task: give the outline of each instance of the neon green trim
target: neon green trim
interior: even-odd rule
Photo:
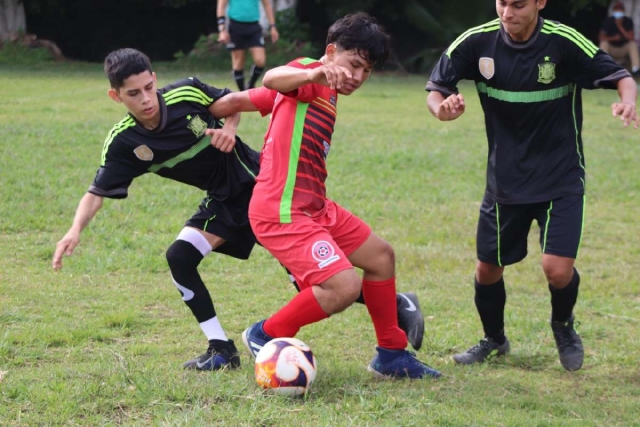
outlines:
[[[305,58],[300,59],[296,62],[298,62],[303,65],[307,65],[313,63],[313,62],[317,62],[318,60],[311,58],[307,57]]]
[[[499,206],[497,202],[495,205],[496,209],[496,213],[497,233],[497,258],[498,266],[502,266],[501,255],[501,242],[500,227],[500,223]]]
[[[496,31],[500,29],[500,22],[499,18],[498,18],[479,26],[471,28],[459,36],[450,46],[446,52],[447,57],[451,57],[451,53],[465,40],[469,37],[474,34]]]
[[[238,161],[249,174],[255,179],[256,177],[255,173],[240,159],[240,157],[237,152],[236,148],[234,146],[234,152]]]
[[[206,148],[210,145],[210,137],[205,135],[198,143],[194,145],[188,150],[160,164],[156,164],[149,167],[148,170],[150,172],[155,173],[163,168],[172,168],[182,161],[188,160],[196,156],[200,152]]]
[[[194,87],[188,86],[184,86],[171,90],[162,95],[167,105],[171,105],[183,100],[193,101],[207,106],[213,103],[214,100],[201,90]]]
[[[547,211],[547,220],[545,226],[544,236],[543,239],[542,252],[545,253],[547,240],[547,236],[549,228],[550,219],[551,211],[553,207],[553,201],[550,201],[550,205],[548,210]]]
[[[209,222],[215,219],[217,215],[215,213],[213,216],[206,220],[203,229],[203,231],[206,231],[207,227]],[[205,206],[207,209],[211,199],[212,198],[208,198],[206,203]]]
[[[486,94],[490,97],[502,101],[516,103],[533,103],[550,101],[564,97],[573,91],[573,85],[568,85],[546,90],[526,92],[519,92],[507,91],[488,87],[486,83],[480,82],[476,85],[479,93]]]
[[[575,110],[576,104],[577,91],[574,90],[574,94],[572,100],[572,114],[574,123],[574,127],[576,138],[576,148],[579,160],[579,164],[584,171],[585,168],[581,152],[580,153],[579,138],[579,134],[578,123]],[[575,84],[573,85],[575,90]]]
[[[545,34],[555,34],[566,38],[570,40],[585,52],[585,54],[591,58],[594,57],[598,49],[594,44],[577,31],[562,24],[553,24],[546,21],[540,31]]]
[[[308,108],[310,104],[298,102],[296,112],[293,131],[292,134],[287,177],[280,204],[280,223],[292,223],[291,215],[292,201],[296,178],[297,171],[302,141],[305,118]]]
[[[586,195],[583,195],[582,219],[580,235],[580,237],[577,250],[576,251],[576,258],[577,258],[581,245],[583,234],[585,220],[586,212]]]
[[[137,125],[131,116],[127,115],[127,116],[114,126],[109,133],[104,143],[101,158],[101,166],[104,166],[106,162],[106,156],[109,147],[117,135],[126,129]]]

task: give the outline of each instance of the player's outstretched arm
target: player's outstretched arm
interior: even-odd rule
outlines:
[[[319,67],[310,69],[305,69],[288,66],[282,66],[269,70],[265,75],[263,79],[263,84],[266,88],[285,93],[293,91],[307,84],[314,83],[318,83],[329,87],[332,89],[339,89],[345,80],[352,77],[351,73],[347,68],[332,64],[326,64]]]
[[[427,98],[427,105],[432,115],[442,121],[447,121],[454,120],[464,113],[465,109],[465,104],[463,94],[453,94],[446,98],[445,98],[443,94],[437,91],[431,91]]]
[[[617,87],[620,98],[620,102],[612,104],[612,113],[614,117],[620,117],[620,120],[623,121],[625,127],[632,123],[634,124],[634,128],[638,129],[639,123],[639,116],[636,108],[637,94],[637,87],[634,79],[630,77],[626,77],[617,82]]]
[[[103,197],[95,195],[90,193],[86,193],[81,200],[76,211],[73,222],[71,227],[62,239],[57,243],[52,262],[52,268],[58,270],[62,268],[62,255],[71,256],[75,248],[79,243],[80,234],[83,230],[95,216],[103,204]]]
[[[258,111],[257,107],[252,102],[249,95],[249,91],[243,91],[241,92],[236,92],[230,93],[217,100],[208,107],[209,111],[215,118],[225,118],[239,112],[250,111]]]

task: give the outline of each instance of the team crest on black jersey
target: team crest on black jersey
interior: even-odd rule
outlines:
[[[485,57],[481,57],[479,60],[479,70],[482,76],[489,80],[494,76],[495,72],[495,66],[493,58]]]
[[[202,136],[205,132],[207,128],[207,123],[203,120],[197,115],[194,116],[194,117],[190,119],[190,124],[189,122],[188,128],[198,137]]]
[[[538,64],[539,71],[538,78],[538,82],[545,84],[549,84],[556,78],[555,69],[556,64],[550,61],[550,56],[545,56],[543,63]]]
[[[149,161],[153,160],[154,156],[153,152],[148,146],[144,145],[140,145],[134,149],[134,153],[138,159],[145,161]]]

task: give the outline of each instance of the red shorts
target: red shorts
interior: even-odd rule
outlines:
[[[367,240],[371,233],[371,228],[362,220],[336,203],[327,199],[325,213],[321,217],[304,219],[291,223],[286,224],[250,219],[251,225],[258,241],[291,272],[301,289],[320,284],[342,271],[353,268],[352,264],[347,258]]]

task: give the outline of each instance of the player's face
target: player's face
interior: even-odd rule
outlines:
[[[362,86],[362,85],[369,77],[372,71],[372,66],[366,59],[359,55],[356,50],[344,50],[334,45],[329,45],[327,48],[327,53],[332,63],[346,68],[352,73],[352,78],[346,80],[340,89],[338,89],[338,93],[344,95],[349,95]]]
[[[147,128],[153,128],[158,124],[160,115],[159,110],[159,103],[156,91],[156,77],[155,73],[147,71],[133,75],[124,80],[122,87],[117,90],[113,89],[109,89],[109,96],[117,102],[122,102],[133,116]]]
[[[537,24],[538,12],[546,6],[546,0],[496,0],[496,7],[497,13],[505,30],[514,41],[526,41],[532,34]]]

